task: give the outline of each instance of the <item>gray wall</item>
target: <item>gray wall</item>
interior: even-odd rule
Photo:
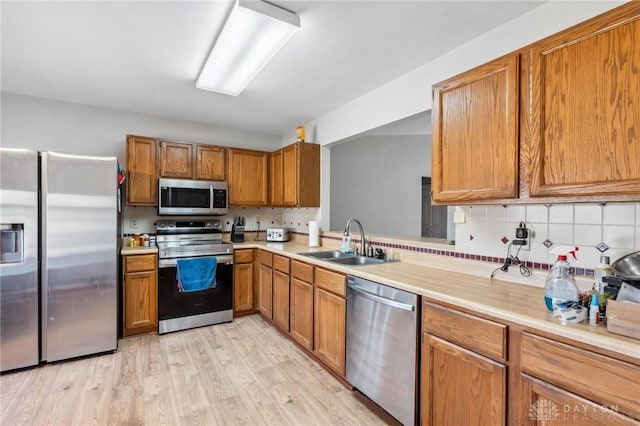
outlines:
[[[347,220],[352,217],[360,219],[367,233],[401,236],[421,237],[421,176],[431,176],[431,134],[426,135],[382,136],[366,136],[331,147],[330,174],[330,195],[331,199],[330,216],[330,226],[332,230],[343,230]]]
[[[1,145],[5,147],[37,149],[43,151],[49,150],[81,154],[117,156],[123,165],[125,160],[125,146],[126,134],[130,134],[163,138],[171,140],[226,146],[235,146],[269,151],[279,148],[281,144],[281,136],[268,135],[238,130],[221,128],[199,123],[70,103],[54,101],[1,92]]]

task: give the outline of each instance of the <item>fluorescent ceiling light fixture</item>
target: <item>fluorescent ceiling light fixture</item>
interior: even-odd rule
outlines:
[[[259,0],[237,0],[231,13],[206,62],[196,83],[197,88],[213,91],[234,96],[239,95],[296,32],[300,27],[299,18],[296,14]]]

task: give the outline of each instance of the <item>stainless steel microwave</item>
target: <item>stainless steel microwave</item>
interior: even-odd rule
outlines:
[[[224,215],[228,213],[228,186],[227,182],[160,178],[158,196],[159,196],[158,207],[158,215]]]

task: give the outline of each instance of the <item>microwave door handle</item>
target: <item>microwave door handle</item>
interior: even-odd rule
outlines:
[[[214,205],[214,192],[213,185],[210,184],[209,186],[210,194],[210,206],[209,210],[212,211],[213,211]]]

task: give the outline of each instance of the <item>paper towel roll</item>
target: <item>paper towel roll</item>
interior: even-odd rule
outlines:
[[[316,247],[320,246],[319,225],[317,221],[310,221],[309,224],[309,247]]]

